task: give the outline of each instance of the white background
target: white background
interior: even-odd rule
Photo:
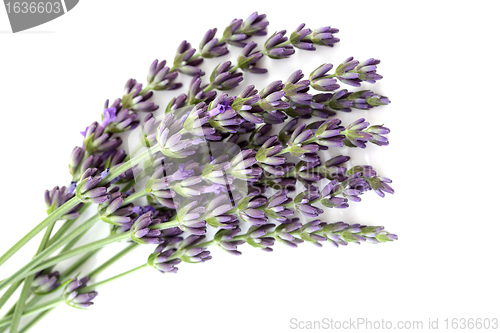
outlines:
[[[253,11],[268,14],[270,33],[280,29],[294,30],[302,21],[312,28],[328,25],[338,28],[341,42],[332,49],[323,47],[315,53],[299,51],[289,60],[263,62],[272,72],[264,77],[245,73],[245,82],[259,88],[276,79],[285,79],[297,68],[307,73],[326,61],[336,65],[351,55],[360,60],[373,57],[383,60],[378,69],[385,78],[375,86],[363,85],[389,97],[392,103],[387,107],[338,115],[346,123],[363,116],[373,123],[383,123],[392,129],[389,147],[372,147],[354,152],[353,164],[373,164],[379,173],[394,179],[395,195],[382,199],[370,192],[346,211],[327,211],[322,220],[381,225],[400,236],[398,242],[376,245],[365,244],[337,249],[330,246],[318,248],[305,244],[297,249],[289,249],[277,244],[271,254],[242,245],[243,256],[236,258],[214,248],[212,262],[200,265],[181,264],[177,275],[162,275],[149,268],[100,289],[93,308],[83,312],[63,305],[40,322],[33,332],[132,332],[138,330],[142,332],[289,332],[291,317],[301,321],[329,319],[340,320],[363,318],[373,321],[424,320],[439,318],[441,331],[446,318],[499,318],[498,217],[497,128],[500,119],[498,103],[498,29],[495,1],[412,1],[311,1],[298,4],[266,1],[84,1],[59,19],[19,34],[11,34],[5,10],[0,9],[1,183],[1,254],[45,216],[43,190],[68,184],[67,162],[73,146],[82,144],[79,132],[100,116],[104,100],[119,98],[126,80],[132,77],[144,82],[150,62],[158,57],[171,63],[177,46],[184,38],[196,45],[208,28],[218,27],[220,33],[233,18],[245,18]],[[0,268],[1,280],[32,257],[40,236]],[[141,264],[154,247],[145,247],[100,276],[104,278]],[[231,47],[229,56],[204,63],[207,72],[221,60],[234,60],[240,49]],[[179,91],[156,94],[155,100],[163,107]],[[115,245],[97,257],[100,263],[123,245]],[[91,239],[106,235],[106,227],[100,224]],[[262,46],[266,37],[255,39]]]

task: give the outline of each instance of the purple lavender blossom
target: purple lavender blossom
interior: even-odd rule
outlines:
[[[116,118],[106,127],[106,131],[112,133],[120,133],[126,131],[135,129],[139,125],[138,116],[136,113],[127,109],[122,109],[116,113]],[[121,98],[117,100],[121,102]]]
[[[72,152],[70,158],[69,167],[69,171],[71,175],[75,175],[82,161],[85,154],[85,152],[83,148],[79,147],[75,147]]]
[[[256,160],[259,162],[259,166],[266,171],[277,176],[283,176],[286,172],[286,168],[282,166],[287,162],[287,157],[279,156],[283,149],[283,146],[278,142],[278,138],[275,136],[268,139],[260,148],[257,152],[256,156]]]
[[[106,108],[103,112],[103,118],[101,123],[101,127],[106,128],[110,123],[115,121],[117,117],[116,115],[117,109],[114,107],[109,107],[111,108]]]
[[[156,131],[160,123],[158,120],[157,122],[155,118],[152,114],[148,114],[145,118],[141,127],[141,132],[139,135],[140,143],[145,147],[151,147],[155,145],[156,143]]]
[[[122,206],[124,199],[124,195],[120,192],[118,186],[109,191],[110,195],[110,199],[106,202],[98,206],[98,212],[101,216],[101,220],[107,223],[114,225],[120,225],[126,223],[130,223],[132,219],[131,215],[140,213],[139,207],[134,207],[133,204],[129,204]]]
[[[171,244],[168,240],[158,245],[158,246],[150,257],[148,261],[151,265],[162,273],[177,273],[178,269],[176,266],[182,261],[178,258],[171,258],[176,252],[177,249],[169,246]]]
[[[201,85],[202,81],[199,77],[195,76],[192,80],[189,87],[188,94],[187,93],[189,104],[196,104],[202,102],[208,103],[216,97],[217,93],[212,90],[205,92],[204,89],[208,87],[208,84],[204,85]]]
[[[210,29],[206,32],[199,45],[199,52],[202,58],[212,58],[222,56],[229,52],[226,46],[225,47],[225,42],[221,42],[216,38],[214,38],[217,31],[216,27],[215,29]]]
[[[258,195],[260,196],[248,197],[244,198],[238,202],[237,209],[238,216],[242,221],[250,223],[253,225],[262,225],[266,223],[267,219],[266,213],[263,210],[267,201],[266,197]]]
[[[389,128],[378,125],[374,125],[367,128],[366,132],[370,133],[372,137],[370,141],[371,142],[377,145],[381,146],[385,146],[389,144],[388,138],[384,136],[382,136],[390,133],[390,129]]]
[[[183,231],[188,232],[194,235],[204,235],[206,232],[206,222],[204,218],[205,208],[204,206],[197,206],[197,201],[192,201],[180,209],[178,209],[177,214],[175,220],[179,223],[179,228]]]
[[[33,292],[38,295],[43,295],[51,292],[58,288],[61,285],[58,281],[59,275],[59,271],[48,273],[44,275],[41,271],[36,274],[32,284],[33,288]]]
[[[206,222],[211,226],[216,228],[227,229],[231,229],[235,228],[238,221],[237,217],[229,212],[233,207],[231,200],[228,195],[224,194],[220,194],[214,199],[209,202],[206,208]]]
[[[364,131],[369,125],[368,121],[367,123],[364,118],[361,118],[348,125],[342,133],[346,136],[344,142],[347,146],[353,147],[366,148],[366,143],[372,139],[372,135]]]
[[[255,104],[263,110],[279,118],[283,118],[279,110],[286,109],[290,107],[289,103],[283,101],[282,99],[285,95],[285,92],[281,90],[285,87],[284,86],[281,81],[274,81],[262,90],[259,92],[260,100]]]
[[[87,169],[82,175],[76,189],[76,196],[80,201],[88,203],[93,203],[100,204],[105,202],[109,200],[110,196],[107,192],[107,188],[102,186],[100,187],[98,186],[102,179],[102,177],[98,176],[96,178],[97,169]]]
[[[251,149],[246,149],[237,154],[230,162],[230,167],[229,172],[234,178],[244,180],[257,180],[262,173],[262,169],[256,165],[257,160],[255,157],[256,153]]]
[[[263,118],[258,115],[259,110],[253,110],[253,104],[257,103],[261,97],[257,95],[257,91],[253,85],[249,85],[233,100],[231,107],[234,110],[243,118],[249,122],[257,124],[264,122]]]
[[[146,92],[142,93],[142,84],[138,83],[135,79],[129,79],[126,84],[124,89],[122,101],[122,109],[128,109],[134,111],[138,111],[151,112],[157,110],[159,107],[152,102],[147,100],[151,98],[154,93],[150,90]]]
[[[210,253],[206,247],[195,246],[200,244],[201,240],[202,240],[206,237],[204,236],[191,235],[184,239],[184,240],[179,246],[179,257],[182,261],[190,263],[200,263],[205,262],[211,259]]]
[[[257,67],[257,63],[263,56],[262,51],[253,51],[257,46],[257,44],[253,42],[249,42],[243,49],[237,60],[238,67],[242,70],[250,72],[256,74],[262,74],[267,73],[267,69]]]
[[[90,279],[89,277],[85,277],[80,279],[75,279],[66,286],[64,294],[65,299],[67,304],[73,307],[82,309],[87,308],[94,304],[92,301],[98,294],[96,291],[93,291],[85,293],[80,293],[81,289],[85,288]]]
[[[314,45],[308,37],[312,33],[311,29],[305,28],[305,24],[303,23],[302,22],[290,36],[290,41],[293,46],[297,48],[310,51],[314,51],[315,49]]]
[[[266,224],[258,226],[253,226],[248,230],[246,240],[248,244],[254,247],[259,248],[266,252],[273,252],[272,246],[274,245],[275,239],[269,236],[266,236],[269,231],[274,228],[274,224]]]
[[[204,73],[201,69],[196,67],[203,62],[203,57],[199,57],[193,58],[194,54],[197,53],[195,49],[190,46],[192,45],[185,40],[182,41],[177,50],[175,58],[174,57],[173,68],[174,68],[181,73],[195,77],[204,75]]]
[[[229,230],[222,229],[217,232],[214,236],[214,240],[219,247],[225,251],[229,253],[238,256],[242,254],[238,251],[237,246],[247,242],[244,240],[238,240],[232,239],[236,236],[241,232],[241,229],[237,228]]]
[[[312,103],[312,95],[306,93],[309,88],[309,80],[300,80],[305,76],[300,69],[292,73],[286,82],[283,90],[285,93],[285,97],[291,102],[302,105],[307,105]]]
[[[181,87],[183,84],[172,82],[178,77],[178,72],[174,71],[171,71],[169,67],[165,67],[167,61],[163,60],[159,62],[156,58],[153,62],[150,67],[147,78],[147,82],[149,87],[154,90],[173,90]]]
[[[260,16],[257,12],[253,12],[244,22],[242,19],[234,19],[226,28],[223,34],[223,39],[229,44],[240,47],[247,45],[244,41],[253,36],[261,36],[266,35],[266,27],[268,26],[269,22],[265,20],[266,16],[265,14],[260,14]]]
[[[333,68],[333,64],[323,64],[316,69],[310,74],[309,78],[311,87],[317,90],[322,91],[334,91],[336,90],[341,86],[337,84],[337,80],[331,75],[325,75]]]
[[[44,194],[45,203],[47,208],[47,214],[51,214],[55,210],[74,197],[73,192],[68,192],[65,186],[61,187],[56,186],[50,191],[46,190]],[[78,205],[74,207],[59,218],[61,220],[68,220],[78,218],[79,214],[78,210],[82,207],[83,203],[79,203]]]
[[[230,61],[226,61],[216,66],[212,73],[210,77],[210,84],[217,89],[222,90],[229,90],[237,87],[239,83],[243,80],[242,74],[241,72],[237,72],[233,70],[234,66],[232,66]]]
[[[161,148],[161,152],[166,156],[177,158],[182,158],[194,154],[195,152],[192,141],[187,139],[182,140],[182,134],[178,132],[183,128],[183,123],[181,120],[177,120],[173,114],[167,114],[163,119],[157,131],[157,140]]]
[[[265,42],[264,47],[264,53],[273,59],[282,59],[290,57],[295,51],[293,46],[288,44],[288,39],[285,35],[287,30],[282,30],[277,32],[276,32]]]
[[[304,242],[300,237],[296,237],[290,233],[298,231],[302,226],[301,222],[296,221],[290,222],[292,223],[281,224],[275,228],[274,232],[276,240],[290,247],[295,248],[299,244]]]
[[[135,221],[131,229],[131,239],[135,242],[139,244],[158,244],[162,242],[161,237],[161,231],[156,229],[150,229],[149,227],[156,224],[162,222],[154,217],[152,212],[147,212],[138,217]]]
[[[110,134],[106,133],[104,127],[95,122],[88,127],[86,129],[82,134],[84,137],[84,146],[87,152],[91,153],[94,152],[104,152],[116,149],[117,147],[121,145],[122,141],[119,137],[115,138]]]
[[[290,216],[294,215],[295,212],[287,207],[292,204],[293,200],[287,196],[288,192],[286,190],[282,190],[275,193],[275,194],[268,198],[264,212],[268,217],[276,220],[282,222],[286,221]]]
[[[339,30],[338,29],[329,27],[330,26],[325,26],[327,27],[322,27],[314,30],[311,35],[310,38],[313,43],[317,45],[321,45],[331,47],[333,47],[335,43],[337,43],[341,40],[337,38],[332,35],[339,32]]]
[[[342,82],[349,85],[357,87],[361,86],[361,82],[375,83],[378,80],[384,78],[376,72],[377,68],[376,65],[380,64],[380,60],[375,59],[371,58],[361,63],[357,60],[353,60],[353,57],[349,57],[342,63],[338,66],[335,73],[337,78]]]

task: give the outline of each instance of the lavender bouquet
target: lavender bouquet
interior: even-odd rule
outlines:
[[[297,49],[313,51],[319,46],[333,47],[338,41],[336,29],[327,26],[312,30],[301,24],[289,36],[285,30],[277,31],[260,48],[251,38],[268,34],[266,15],[253,13],[246,20],[234,19],[217,38],[217,29],[207,30],[196,50],[187,40],[180,43],[170,68],[165,60],[152,62],[144,85],[131,78],[127,81],[121,98],[105,102],[100,121],[92,123],[82,131],[83,143],[71,152],[69,164],[71,179],[68,185],[47,190],[44,196],[48,216],[0,257],[0,266],[40,232],[46,230],[34,258],[16,272],[0,281],[0,288],[5,292],[0,298],[1,308],[22,284],[19,300],[0,321],[0,331],[25,332],[62,302],[79,309],[92,306],[99,287],[142,268],[152,268],[162,273],[176,273],[182,263],[201,263],[211,259],[210,247],[218,247],[233,255],[241,255],[240,246],[244,244],[269,252],[277,242],[294,248],[305,242],[320,246],[327,242],[335,247],[368,242],[374,244],[393,241],[398,237],[382,227],[317,219],[325,208],[346,209],[350,201],[359,202],[363,193],[371,191],[382,197],[393,192],[390,179],[380,175],[369,165],[346,166],[350,156],[334,154],[337,147],[364,148],[370,144],[386,146],[389,129],[381,125],[370,125],[363,117],[344,126],[336,113],[370,109],[390,103],[389,99],[370,90],[351,91],[340,86],[360,87],[363,82],[373,84],[383,77],[376,72],[379,60],[371,58],[361,62],[350,57],[336,67],[330,63],[320,64],[311,74],[296,70],[287,78],[259,87],[243,85],[244,76],[268,73],[259,63],[262,58],[281,59],[291,57]],[[96,276],[137,247],[155,245],[142,265],[105,280],[96,280]],[[104,246],[120,241],[126,245],[104,263],[82,277],[78,270]],[[154,92],[180,89],[179,74],[193,77],[186,91],[172,99],[163,112],[153,100]],[[206,77],[200,66],[204,60],[226,55],[232,47],[242,49],[235,62],[221,62]],[[96,223],[108,226],[110,236],[76,247],[76,243]],[[59,263],[79,255],[79,259],[63,271],[56,269]],[[95,215],[85,221],[80,221],[83,212],[93,205],[97,207]],[[20,319],[36,314],[20,329]],[[126,139],[136,145],[126,150],[122,142]],[[239,95],[226,93],[240,87]],[[63,221],[56,229],[56,221]]]

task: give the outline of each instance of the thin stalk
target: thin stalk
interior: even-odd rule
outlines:
[[[85,231],[98,221],[100,220],[100,216],[97,214],[73,230],[65,236],[61,238],[43,251],[37,255],[28,263],[8,278],[0,282],[0,290],[6,287],[6,286],[27,276],[30,275],[30,270],[37,265],[63,245],[72,239],[76,237]],[[31,273],[35,273],[42,269],[37,269]],[[50,267],[52,265],[49,265],[44,268]]]
[[[95,250],[87,253],[69,267],[60,278],[60,281],[64,281],[66,279],[71,275],[79,268],[84,264],[99,251],[101,250],[99,249]]]
[[[102,281],[86,287],[78,291],[81,293],[86,293],[95,290],[96,288],[101,286],[132,273],[141,269],[148,267],[148,263],[141,265],[132,269]]]
[[[27,300],[31,293],[31,289],[34,278],[34,274],[26,278],[19,298],[13,314],[13,317],[10,328],[10,333],[17,333],[20,322],[21,317],[24,310],[25,304]],[[45,248],[50,238],[53,229],[55,225],[56,221],[54,221],[47,226],[46,230],[37,250],[35,256],[42,252]]]
[[[52,244],[63,236],[71,227],[78,219],[79,217],[71,220],[67,220],[58,230],[51,238],[48,243],[48,246],[52,245]],[[79,209],[80,217],[83,213],[91,204],[87,203],[86,203]]]
[[[17,276],[15,280],[21,279],[30,274],[54,265],[60,262],[68,259],[74,256],[101,248],[109,244],[122,240],[126,239],[130,237],[130,232],[124,233],[111,236],[105,238],[82,246],[58,255],[48,259],[43,262],[39,265],[34,268],[30,271],[20,276]]]
[[[86,275],[90,278],[94,277],[106,269],[125,255],[130,252],[138,246],[138,244],[137,243],[133,243],[119,252],[111,258],[101,265],[88,274]]]
[[[49,215],[41,222],[24,236],[5,253],[0,257],[0,266],[4,263],[11,257],[42,230],[52,223],[56,221],[60,217],[73,208],[80,202],[78,198],[74,197],[61,206],[55,210]]]
[[[147,227],[150,229],[159,229],[161,230],[175,227],[179,226],[179,223],[176,221],[168,221],[168,222],[157,224]]]
[[[64,299],[60,298],[57,298],[50,301],[41,304],[26,311],[22,314],[23,317],[43,311],[50,309],[64,302]],[[11,321],[13,316],[9,315],[0,320],[0,327],[8,326],[9,325]]]
[[[7,290],[0,298],[0,309],[3,307],[8,300],[14,293],[19,287],[21,285],[22,281],[18,281],[18,282],[12,284]]]
[[[135,200],[142,197],[149,195],[150,194],[144,191],[139,191],[141,192],[134,193],[130,195],[123,201],[122,206],[126,205],[133,202]]]

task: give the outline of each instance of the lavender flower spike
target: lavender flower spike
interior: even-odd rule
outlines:
[[[176,252],[176,248],[169,247],[170,243],[168,240],[159,245],[155,250],[150,256],[148,260],[148,264],[158,270],[162,273],[177,273],[178,269],[176,266],[182,261],[178,258],[171,258]]]
[[[206,237],[204,236],[189,235],[182,243],[179,244],[179,257],[182,261],[190,263],[201,263],[212,259],[208,250],[204,247],[196,246]]]
[[[146,212],[137,218],[133,225],[131,229],[131,239],[135,242],[139,244],[158,244],[162,242],[160,236],[162,231],[155,229],[149,229],[148,227],[152,225],[160,223],[160,219],[155,219],[152,212]]]
[[[311,87],[317,90],[322,91],[334,91],[336,90],[341,86],[337,84],[337,80],[333,76],[335,75],[325,75],[333,68],[333,64],[323,64],[316,69],[310,74],[309,79],[311,83]]]
[[[341,40],[337,38],[332,35],[339,32],[339,30],[338,29],[327,26],[328,27],[322,27],[315,30],[313,32],[310,38],[313,43],[317,45],[322,45],[326,46],[333,47],[335,43],[337,43]]]
[[[215,27],[214,29],[209,29],[204,36],[201,41],[199,45],[199,49],[200,55],[204,58],[212,58],[222,56],[229,52],[224,42],[219,42],[218,38],[214,38],[217,31]]]
[[[270,138],[261,146],[256,155],[256,160],[261,163],[258,165],[264,169],[264,170],[277,176],[285,175],[286,169],[283,165],[287,162],[287,158],[279,155],[283,150],[283,146],[278,142],[278,138],[275,136]]]
[[[206,232],[206,223],[204,219],[203,214],[205,211],[205,207],[201,206],[196,207],[197,203],[196,201],[192,201],[177,211],[176,221],[179,223],[179,227],[182,231],[189,232],[194,235],[204,235]]]
[[[49,293],[57,288],[61,285],[58,281],[59,276],[59,272],[56,271],[48,274],[40,274],[43,272],[38,272],[35,277],[32,284],[33,288],[33,292],[38,295],[43,295]]]
[[[245,46],[237,60],[238,67],[244,71],[247,71],[252,73],[259,74],[267,73],[267,69],[257,67],[257,63],[263,56],[262,52],[258,51],[252,51],[257,47],[257,43],[251,42]]]
[[[232,20],[230,24],[225,28],[222,38],[229,44],[240,47],[244,47],[247,43],[243,42],[252,36],[263,36],[267,34],[266,29],[269,23],[269,22],[265,20],[266,16],[265,14],[260,14],[260,16],[257,12],[253,12],[244,22],[242,19],[236,19]]]
[[[56,186],[50,191],[46,190],[44,196],[47,209],[47,214],[51,214],[53,211],[61,206],[69,200],[74,197],[74,194],[67,191],[66,187],[58,188],[60,187]],[[80,215],[78,211],[81,207],[83,203],[80,203],[65,214],[59,218],[62,220],[67,220],[76,218]]]
[[[147,82],[149,87],[154,90],[171,90],[179,88],[183,85],[182,84],[172,82],[178,77],[178,72],[174,71],[171,71],[169,67],[165,67],[167,61],[163,60],[160,62],[155,60],[151,65],[147,78]]]
[[[194,154],[195,150],[192,148],[193,144],[192,141],[186,139],[182,140],[182,134],[178,133],[183,127],[183,123],[181,120],[177,120],[173,114],[170,113],[165,116],[157,130],[156,138],[161,148],[161,152],[166,156],[177,158],[182,158]]]
[[[316,49],[315,48],[309,37],[312,32],[309,28],[304,28],[305,24],[301,23],[297,28],[291,35],[290,38],[290,42],[297,48],[310,51],[314,51]]]
[[[264,47],[264,51],[266,55],[273,59],[282,59],[290,57],[295,51],[293,46],[287,44],[288,39],[285,35],[287,30],[282,30],[277,32],[276,32],[265,42]]]
[[[75,191],[78,199],[83,202],[100,204],[105,202],[109,200],[110,196],[107,192],[107,187],[97,187],[103,178],[100,176],[95,177],[96,172],[97,174],[97,169],[93,169],[88,169],[83,173]]]
[[[86,287],[90,277],[85,277],[81,279],[75,279],[66,286],[64,294],[65,299],[67,304],[73,307],[81,309],[87,308],[94,304],[92,301],[98,294],[96,291],[93,291],[85,293],[82,293],[79,291]]]

